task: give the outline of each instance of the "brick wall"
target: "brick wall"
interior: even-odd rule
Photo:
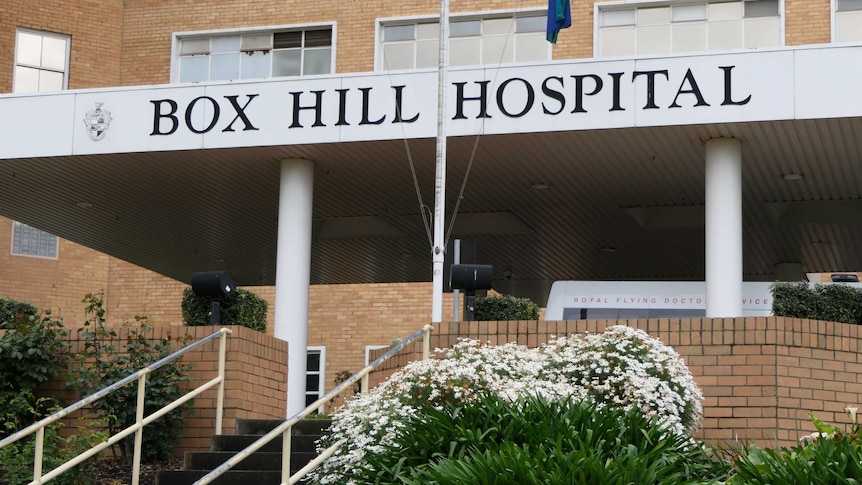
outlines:
[[[712,443],[749,439],[763,446],[792,446],[801,435],[816,431],[808,419],[808,412],[813,411],[818,418],[830,423],[849,423],[849,416],[843,409],[862,405],[862,330],[855,325],[776,317],[752,318],[541,322],[477,322],[443,323],[432,339],[432,347],[445,346],[463,336],[500,343],[512,341],[531,346],[540,345],[553,335],[601,331],[609,325],[623,324],[642,329],[675,349],[683,357],[705,395],[703,426],[697,437]]]

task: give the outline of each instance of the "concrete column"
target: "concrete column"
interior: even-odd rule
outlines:
[[[706,317],[742,317],[742,199],[741,164],[741,141],[731,138],[719,138],[706,141],[705,209],[706,295]]]
[[[313,187],[314,164],[310,161],[301,159],[286,159],[281,162],[280,192],[278,218],[276,285],[275,298],[275,337],[288,342],[288,376],[287,417],[291,417],[305,408],[305,394],[307,363],[307,343],[312,227]]]

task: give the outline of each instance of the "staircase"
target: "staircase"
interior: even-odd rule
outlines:
[[[241,419],[237,422],[235,435],[217,435],[212,438],[211,451],[205,452],[186,452],[183,470],[159,472],[156,478],[156,485],[190,485],[228,460],[234,455],[283,422],[279,420],[247,420]],[[249,456],[238,465],[214,481],[213,485],[278,485],[281,479],[282,449],[282,440],[277,438]],[[292,427],[290,473],[295,473],[317,456],[314,444],[331,424],[331,420],[326,419],[301,420]]]

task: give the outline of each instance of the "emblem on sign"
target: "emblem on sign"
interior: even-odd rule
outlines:
[[[94,141],[102,140],[106,135],[110,125],[112,118],[110,111],[102,107],[104,103],[100,102],[95,102],[96,106],[94,109],[87,112],[83,120],[89,137]]]

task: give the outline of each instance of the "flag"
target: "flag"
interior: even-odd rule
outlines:
[[[547,28],[546,37],[549,42],[555,44],[560,30],[571,26],[571,21],[570,0],[549,0],[547,20]]]

